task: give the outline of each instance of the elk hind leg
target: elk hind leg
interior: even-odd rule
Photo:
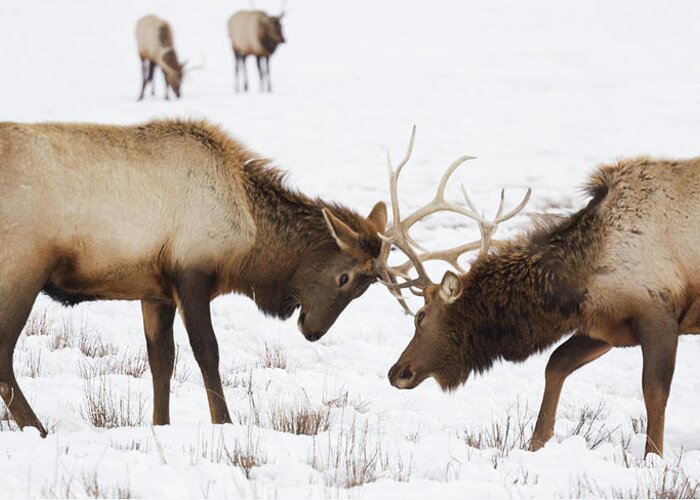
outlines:
[[[175,350],[173,336],[173,325],[176,309],[173,304],[145,300],[141,300],[144,328],[146,337],[149,362],[152,374],[154,399],[153,408],[153,425],[166,425],[170,423],[169,406],[170,384],[174,366]]]
[[[612,346],[602,341],[591,338],[582,332],[577,332],[557,348],[550,357],[545,372],[545,389],[534,431],[530,443],[530,450],[535,451],[541,448],[553,435],[557,407],[565,379],[576,370],[598,358],[610,350]]]
[[[640,318],[635,329],[640,341],[643,357],[643,374],[642,379],[643,393],[647,414],[647,437],[645,449],[645,456],[652,452],[663,456],[663,447],[665,411],[675,367],[675,363],[678,340],[678,324],[670,314],[663,312],[655,314],[649,314]]]
[[[25,273],[24,277],[13,282],[0,278],[0,395],[20,430],[29,426],[37,428],[42,437],[46,436],[47,432],[28,403],[17,382],[13,367],[13,353],[20,334],[29,316],[35,300],[43,285],[43,279],[33,281],[25,276],[31,273]]]

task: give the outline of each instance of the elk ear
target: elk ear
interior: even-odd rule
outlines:
[[[441,299],[448,304],[454,303],[461,295],[463,290],[461,282],[458,276],[451,271],[447,271],[443,277],[442,281],[439,288],[439,294]]]
[[[330,232],[341,250],[345,251],[349,251],[357,247],[359,243],[359,234],[356,232],[346,224],[335,216],[327,209],[323,207],[322,212]]]
[[[370,213],[367,218],[369,222],[373,224],[377,228],[379,232],[384,232],[387,220],[387,210],[385,202],[377,202]]]

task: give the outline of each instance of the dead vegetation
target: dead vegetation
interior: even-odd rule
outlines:
[[[375,481],[382,477],[389,477],[397,481],[409,481],[412,472],[413,456],[407,463],[399,453],[393,459],[382,447],[382,433],[378,427],[375,432],[371,432],[369,423],[358,424],[354,418],[349,428],[345,429],[341,420],[339,431],[333,438],[332,433],[328,433],[327,442],[323,444],[319,438],[314,437],[313,444],[309,461],[310,466],[323,475],[325,485],[329,487],[349,489]]]
[[[587,444],[589,449],[593,450],[603,443],[612,442],[613,435],[620,429],[619,426],[613,428],[609,428],[606,422],[609,413],[606,408],[604,402],[601,400],[596,408],[585,405],[579,410],[577,416],[574,420],[576,424],[569,434],[569,436],[580,436],[584,438]]]
[[[501,420],[495,420],[487,427],[467,429],[463,435],[464,441],[469,447],[482,450],[491,449],[496,451],[492,456],[492,463],[496,468],[499,461],[507,456],[515,449],[527,449],[534,426],[535,415],[526,407],[522,407],[518,402],[514,407],[506,410],[505,418]]]
[[[144,421],[145,400],[140,393],[133,393],[129,386],[124,393],[116,389],[108,378],[104,376],[99,376],[95,378],[85,380],[84,386],[83,403],[78,412],[83,419],[95,427],[103,428],[132,427],[143,425]]]
[[[297,403],[290,406],[277,405],[270,411],[269,418],[269,423],[271,428],[277,431],[301,435],[314,435],[328,430],[330,425],[329,418],[329,411],[328,407],[310,408],[308,404]]]
[[[574,485],[571,498],[589,498],[594,497],[624,499],[695,499],[700,498],[700,481],[689,476],[682,467],[681,463],[683,454],[680,452],[675,463],[665,462],[657,466],[646,464],[639,460],[636,466],[638,467],[636,484],[631,487],[602,487],[594,480],[587,477],[579,478]]]
[[[78,366],[78,372],[81,378],[86,379],[91,379],[108,375],[116,375],[120,374],[138,378],[142,377],[149,367],[147,357],[145,351],[138,351],[134,353],[126,351],[118,355],[109,355],[104,357],[92,358],[84,358],[79,361]]]
[[[268,368],[287,369],[287,354],[283,347],[279,344],[272,344],[264,343],[264,352],[262,356],[262,363],[263,367]]]

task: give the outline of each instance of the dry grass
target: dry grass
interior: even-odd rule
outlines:
[[[243,441],[235,440],[232,447],[228,447],[224,444],[224,449],[229,465],[237,467],[241,469],[247,479],[250,479],[252,469],[266,464],[268,460],[266,454],[261,445],[259,438],[254,439],[249,425],[247,437]]]
[[[18,430],[18,428],[11,416],[10,412],[6,405],[0,400],[0,432],[5,431],[14,431]]]
[[[92,379],[108,375],[117,374],[127,375],[136,378],[142,377],[149,367],[147,356],[144,350],[133,353],[126,351],[120,355],[114,356],[107,356],[100,358],[84,358],[78,361],[78,373],[81,378],[86,379]]]
[[[48,311],[44,311],[41,313],[36,313],[30,316],[25,326],[24,333],[27,336],[49,336],[52,332],[52,328],[51,324],[48,320]]]
[[[675,464],[664,463],[663,467],[655,468],[646,466],[641,462],[637,463],[640,468],[635,487],[600,487],[596,482],[585,477],[578,480],[571,495],[572,498],[589,498],[594,497],[624,499],[645,499],[649,498],[662,499],[695,499],[700,498],[700,481],[689,477],[681,467],[682,453],[680,453]]]
[[[494,467],[497,467],[499,460],[508,456],[513,449],[526,449],[534,427],[534,414],[529,411],[527,406],[523,409],[518,402],[513,409],[506,410],[505,420],[491,422],[490,427],[465,430],[463,437],[468,446],[479,449],[491,449],[495,450],[492,460]]]
[[[248,425],[245,439],[235,439],[232,445],[227,445],[222,431],[218,431],[218,436],[214,435],[213,430],[211,440],[198,439],[196,447],[189,447],[191,465],[195,466],[200,463],[200,459],[204,459],[209,462],[219,464],[223,463],[241,469],[246,478],[250,480],[252,469],[266,464],[268,460],[267,455],[261,443],[260,438],[253,435],[253,426]]]
[[[23,376],[34,378],[41,376],[41,350],[25,349],[24,352],[21,363],[21,372]]]
[[[71,348],[75,346],[76,340],[80,336],[75,334],[73,324],[70,319],[65,319],[58,326],[54,325],[50,327],[49,342],[48,346],[51,351],[55,351],[60,349]]]
[[[91,358],[101,358],[109,355],[113,355],[117,353],[117,348],[113,345],[108,343],[104,344],[97,335],[91,332],[82,331],[78,341],[78,347],[84,356]]]
[[[314,437],[309,464],[317,471],[323,474],[325,485],[329,487],[348,489],[375,481],[381,477],[390,477],[398,481],[409,481],[412,470],[413,456],[407,464],[399,454],[395,460],[391,460],[388,454],[382,450],[381,433],[378,429],[375,435],[370,435],[370,428],[368,423],[359,426],[354,418],[349,430],[341,430],[334,439],[329,432],[327,444],[323,445]],[[340,429],[344,428],[341,421]]]
[[[343,408],[350,407],[359,413],[363,414],[368,412],[370,408],[370,403],[366,401],[356,398],[351,399],[347,390],[339,392],[341,394],[327,395],[324,389],[324,393],[322,397],[323,403],[327,408]]]
[[[288,407],[277,406],[271,411],[269,417],[270,427],[277,431],[300,435],[315,435],[321,432],[326,432],[329,428],[329,409],[326,407],[311,409],[307,404],[296,404]]]
[[[109,499],[128,499],[133,498],[132,494],[128,486],[107,486],[103,484],[98,480],[97,471],[95,471],[88,473],[83,472],[82,483],[85,493],[88,498],[94,498],[98,499],[102,498]]]
[[[282,346],[278,344],[272,344],[264,343],[264,352],[262,356],[262,365],[266,368],[270,368],[287,369],[287,356],[286,352]]]
[[[128,386],[126,392],[117,392],[106,376],[85,380],[84,387],[83,406],[78,410],[79,415],[93,426],[102,428],[131,427],[143,425],[144,417],[145,402],[142,394],[133,394]]]
[[[600,401],[597,407],[594,408],[586,405],[579,410],[574,428],[569,432],[568,436],[582,436],[591,450],[595,449],[603,443],[612,442],[612,436],[619,430],[619,426],[611,429],[607,425],[605,421],[609,414],[603,401]]]

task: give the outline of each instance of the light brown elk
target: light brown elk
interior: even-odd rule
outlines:
[[[445,207],[435,203],[401,221],[399,216],[396,182],[400,169],[391,176],[394,223],[387,237],[410,255],[411,264],[391,271],[397,277],[405,276],[409,266],[414,265],[419,276],[393,288],[417,286],[426,303],[415,317],[415,335],[388,374],[392,385],[409,390],[431,376],[447,391],[465,382],[471,373],[483,373],[498,359],[520,362],[552,345],[571,332],[576,332],[553,352],[546,369],[544,396],[530,446],[535,451],[551,438],[561,389],[568,375],[615,347],[641,346],[643,357],[643,392],[648,418],[646,453],[662,454],[665,409],[672,378],[679,335],[700,332],[700,205],[700,159],[677,161],[637,158],[602,167],[589,180],[588,189],[591,199],[587,206],[574,214],[551,220],[521,237],[491,246],[490,240],[498,224],[515,213],[502,215],[502,202],[495,221],[481,219],[467,197],[467,206],[462,213],[478,221],[483,237],[482,243],[464,246],[455,252],[421,253],[411,241],[407,231],[417,218]],[[459,252],[477,247],[482,250],[466,274],[446,273],[438,286],[431,283],[421,263],[425,259],[447,256],[454,263]]]
[[[271,16],[262,11],[238,11],[228,20],[228,31],[235,59],[235,90],[239,91],[239,70],[242,74],[244,91],[248,90],[247,72],[245,63],[247,56],[255,56],[259,74],[261,91],[272,92],[269,65],[269,58],[275,51],[278,45],[285,43],[281,22],[284,12],[277,16]]]
[[[175,51],[171,27],[166,21],[154,15],[148,15],[143,17],[137,22],[136,33],[137,42],[142,72],[142,86],[138,101],[142,100],[147,86],[150,82],[153,96],[155,92],[154,73],[156,66],[160,67],[164,77],[165,85],[165,99],[169,99],[169,88],[173,91],[176,97],[180,99],[181,91],[181,85],[185,72],[185,63],[180,63]]]
[[[32,426],[47,434],[16,383],[11,362],[15,345],[40,290],[67,305],[87,300],[116,299],[141,301],[154,393],[153,424],[169,424],[169,387],[174,363],[173,323],[176,310],[180,313],[205,383],[212,423],[231,422],[218,371],[219,353],[210,315],[210,300],[231,291],[249,296],[265,314],[287,319],[300,307],[298,327],[309,341],[319,340],[351,300],[360,296],[376,279],[375,266],[382,244],[377,234],[385,229],[386,207],[380,201],[366,218],[343,206],[309,198],[284,186],[283,175],[216,127],[201,121],[166,120],[131,126],[0,123],[0,387],[0,393],[19,427]]]

